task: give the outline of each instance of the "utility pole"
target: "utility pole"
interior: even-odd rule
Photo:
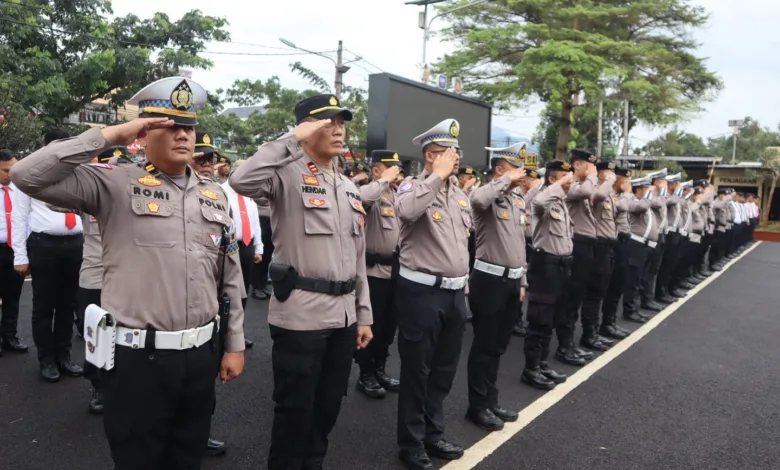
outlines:
[[[335,95],[338,100],[341,100],[342,89],[343,85],[343,73],[347,71],[342,69],[344,68],[343,61],[343,44],[341,39],[338,43],[337,54],[337,59],[335,75]]]
[[[624,157],[629,155],[629,134],[628,136],[629,130],[629,101],[625,99],[624,122],[624,132],[623,153]]]
[[[597,139],[597,156],[599,159],[602,158],[603,139],[602,135],[603,131],[603,100],[600,100],[599,103],[598,126]]]
[[[739,127],[743,125],[744,120],[730,120],[729,125],[733,130],[733,139],[732,160],[732,164],[736,164],[736,141],[739,130]]]

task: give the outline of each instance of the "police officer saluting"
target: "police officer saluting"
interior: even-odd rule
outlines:
[[[523,169],[524,161],[519,155],[520,144],[505,148],[487,148],[494,152],[491,162],[497,177],[490,183],[473,191],[471,198],[475,229],[476,258],[470,280],[469,301],[473,317],[474,338],[468,360],[468,376],[469,408],[465,417],[481,428],[491,431],[503,429],[504,421],[517,421],[518,413],[499,407],[498,399],[497,379],[501,356],[508,346],[527,284],[525,276],[526,261],[525,252],[525,205],[523,199],[512,192],[520,183],[525,174]]]
[[[525,368],[521,377],[522,382],[543,390],[549,390],[566,380],[566,376],[550,368],[547,362],[553,329],[564,313],[566,294],[571,274],[572,254],[573,249],[571,220],[565,199],[573,180],[572,168],[570,164],[557,160],[546,163],[545,179],[547,186],[534,197],[532,210],[534,218],[533,254],[529,263],[528,282],[530,289],[528,295],[528,331],[524,345],[526,360]]]
[[[328,445],[328,436],[336,422],[349,378],[355,348],[365,348],[372,338],[372,317],[366,273],[364,224],[365,213],[357,187],[335,169],[334,159],[342,152],[345,135],[345,121],[352,120],[352,113],[341,106],[337,98],[331,95],[317,95],[296,103],[295,114],[298,124],[294,131],[262,146],[255,155],[233,173],[228,181],[237,193],[253,199],[264,197],[270,201],[274,251],[270,272],[274,295],[270,302],[268,322],[273,343],[272,356],[275,407],[268,466],[270,470],[317,469],[322,468]]]
[[[400,382],[386,374],[385,368],[390,346],[393,342],[397,327],[397,315],[394,302],[395,292],[394,267],[397,263],[397,251],[399,232],[399,225],[395,210],[395,190],[403,177],[403,169],[397,153],[391,150],[374,150],[371,154],[373,165],[372,169],[374,181],[359,188],[363,204],[367,212],[366,219],[366,253],[367,277],[374,323],[372,329],[374,338],[367,348],[355,351],[355,359],[360,368],[360,375],[356,385],[357,390],[372,398],[383,398],[387,391],[399,392]]]
[[[459,125],[455,119],[447,119],[414,139],[413,143],[422,147],[426,169],[419,175],[400,184],[396,200],[396,212],[401,223],[400,243],[400,269],[396,292],[399,332],[399,350],[401,361],[401,384],[398,413],[398,442],[401,460],[411,469],[433,469],[428,454],[450,460],[462,458],[463,448],[444,439],[444,416],[443,403],[451,388],[457,368],[466,318],[465,288],[469,269],[468,262],[467,237],[472,225],[469,198],[458,186],[456,175],[461,154],[458,141]]]
[[[101,373],[105,396],[104,425],[116,469],[163,468],[199,468],[208,437],[214,393],[215,356],[212,340],[216,335],[220,271],[224,277],[224,292],[229,299],[230,313],[220,374],[224,382],[239,376],[244,366],[243,312],[240,302],[243,288],[236,246],[226,196],[217,184],[202,179],[188,167],[194,149],[197,108],[206,103],[206,91],[195,82],[178,77],[164,79],[147,86],[128,102],[139,105],[140,118],[118,126],[90,130],[74,138],[56,141],[19,162],[11,174],[19,189],[45,202],[94,215],[101,229],[104,267],[102,305],[117,321],[114,367]],[[114,166],[100,163],[88,165],[93,153],[110,146],[130,144],[138,137],[146,149],[149,164]],[[89,353],[95,346],[95,325],[87,319],[85,337]]]

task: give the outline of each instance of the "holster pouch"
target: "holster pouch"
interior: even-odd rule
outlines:
[[[400,252],[397,248],[393,254],[392,258],[391,271],[391,280],[397,280],[399,274],[400,268]]]
[[[298,275],[297,270],[292,266],[277,264],[271,264],[269,267],[269,276],[272,282],[274,296],[279,302],[283,302],[288,299],[295,287]]]
[[[110,313],[94,304],[89,304],[85,311],[85,324],[84,328],[85,348],[85,359],[92,364],[99,368],[110,370],[114,367],[114,362],[116,342],[116,322],[114,318]]]

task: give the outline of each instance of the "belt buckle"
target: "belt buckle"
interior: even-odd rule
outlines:
[[[180,347],[183,349],[188,349],[193,347],[197,344],[198,336],[198,328],[192,328],[187,330],[186,330],[181,333],[181,338]]]

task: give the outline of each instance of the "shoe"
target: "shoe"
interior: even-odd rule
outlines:
[[[686,293],[679,289],[673,289],[670,293],[671,296],[679,298],[684,298],[688,295]]]
[[[612,347],[617,342],[612,340],[611,340],[596,333],[596,336],[598,340],[599,341],[608,347]]]
[[[657,303],[663,306],[664,308],[670,304],[671,303],[663,300],[665,296],[669,295],[668,294],[664,294],[664,296],[658,296],[653,300]]]
[[[600,327],[599,331],[599,335],[609,338],[620,340],[624,339],[629,335],[622,331],[614,324],[605,324]]]
[[[396,379],[389,376],[386,372],[384,366],[377,367],[376,378],[380,386],[387,391],[395,392],[399,392],[400,388],[400,381]]]
[[[434,443],[425,443],[425,448],[428,454],[446,460],[455,460],[461,458],[464,453],[464,449],[460,446],[440,438],[439,440]]]
[[[717,272],[722,271],[723,267],[722,264],[718,263],[714,264],[713,264],[709,269],[714,272]]]
[[[519,321],[514,325],[513,330],[513,334],[520,337],[526,337],[527,335],[527,327],[526,323],[522,321]]]
[[[684,289],[692,289],[696,287],[696,284],[691,283],[686,280],[683,281],[679,283],[679,287],[683,288]]]
[[[573,347],[574,351],[575,354],[580,357],[587,361],[589,361],[593,359],[594,355],[592,352],[588,351],[575,347]]]
[[[251,295],[251,297],[257,300],[261,300],[261,301],[269,299],[270,295],[262,291],[262,289],[259,293],[257,290],[254,290]]]
[[[662,297],[663,298],[657,299],[657,300],[664,303],[668,305],[673,303],[677,301],[677,298],[674,297],[667,293],[667,294]]]
[[[356,390],[360,391],[369,398],[380,399],[384,398],[386,395],[386,390],[378,383],[376,376],[372,373],[361,373],[356,384]]]
[[[560,347],[560,345],[555,354],[556,359],[566,364],[574,366],[581,367],[585,365],[587,361],[584,358],[577,355],[573,347]]]
[[[636,312],[630,312],[628,313],[624,313],[623,316],[625,320],[636,323],[642,324],[646,323],[647,319],[645,317],[641,316]]]
[[[494,415],[504,422],[516,422],[519,416],[517,412],[509,410],[499,406],[494,406],[490,408]]]
[[[89,410],[90,414],[97,415],[103,415],[104,403],[103,392],[99,389],[94,389],[92,396],[89,403]]]
[[[615,323],[613,326],[616,329],[627,336],[631,334],[632,332],[633,331],[629,330],[623,328],[619,325]]]
[[[62,374],[67,375],[73,377],[79,377],[83,376],[83,371],[82,367],[73,362],[69,356],[56,361],[57,367]]]
[[[521,382],[530,385],[535,388],[546,391],[554,389],[556,385],[554,382],[541,373],[540,368],[534,369],[529,369],[525,368],[521,376]]]
[[[253,341],[249,340],[250,339],[245,339],[245,347],[246,349],[250,349],[252,348],[254,344]]]
[[[24,353],[28,352],[28,346],[20,342],[19,339],[14,337],[15,338],[9,338],[3,339],[0,345],[2,349],[9,352]]]
[[[706,278],[713,274],[713,273],[714,272],[707,268],[702,268],[699,272],[700,275]]]
[[[641,303],[641,308],[651,311],[656,312],[660,312],[665,307],[652,300],[650,301]]]
[[[226,453],[227,447],[226,443],[215,439],[210,437],[207,442],[206,455],[212,457],[222,456]]]
[[[500,419],[489,409],[483,409],[478,411],[474,411],[470,410],[466,412],[465,418],[473,423],[480,428],[490,432],[501,430],[504,426],[504,422]]]
[[[567,376],[563,374],[559,373],[551,368],[547,362],[540,362],[540,371],[542,375],[554,383],[557,384],[563,383],[567,380]]]
[[[587,335],[587,336],[583,334],[579,344],[582,346],[592,350],[603,352],[604,351],[608,351],[609,347],[600,341],[598,337],[594,334]]]
[[[269,286],[267,285],[262,288],[261,287],[261,291],[266,297],[270,297],[272,294],[272,288]]]
[[[43,359],[40,363],[40,374],[43,380],[47,382],[52,383],[56,382],[60,380],[60,373],[53,359]]]
[[[404,451],[399,451],[399,457],[408,470],[433,470],[434,466],[426,452],[422,450],[412,452]]]

